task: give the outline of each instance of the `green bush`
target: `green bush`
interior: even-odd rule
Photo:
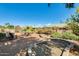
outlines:
[[[54,38],[61,38],[62,37],[61,33],[55,32],[54,33],[53,32],[51,36]]]
[[[64,32],[62,35],[62,38],[66,39],[75,40],[79,40],[79,36],[76,35],[72,33],[68,32]]]
[[[5,33],[0,33],[0,40],[3,39],[4,39],[5,35],[6,37]]]
[[[27,33],[32,33],[34,31],[30,30],[26,30]]]
[[[59,38],[72,40],[79,40],[79,36],[76,35],[70,32],[65,32],[61,34],[62,33],[55,32],[54,33],[53,32],[51,36],[54,38]]]

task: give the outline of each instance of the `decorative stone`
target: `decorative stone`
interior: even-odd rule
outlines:
[[[11,45],[11,42],[8,42],[9,45]]]
[[[4,45],[9,45],[6,43],[4,43]]]
[[[20,56],[26,56],[27,54],[27,50],[25,49],[21,49],[20,52],[19,52],[15,55]]]

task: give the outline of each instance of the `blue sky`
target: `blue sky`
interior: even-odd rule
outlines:
[[[50,24],[56,24],[62,22],[64,22],[69,16],[70,18],[70,15],[75,13],[76,9],[77,6],[78,8],[79,4],[75,4],[75,8],[69,9],[65,8],[65,4],[59,3],[52,3],[50,7],[49,8],[47,3],[18,3],[20,4],[16,3],[11,3],[7,4],[9,3],[4,4],[6,3],[2,4],[4,3],[0,4],[0,23],[1,25],[8,22],[14,25],[34,25],[43,24],[41,25]]]

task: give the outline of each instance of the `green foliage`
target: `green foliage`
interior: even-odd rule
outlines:
[[[32,26],[28,26],[27,28],[26,26],[26,32],[31,33],[33,31],[33,27]]]
[[[9,26],[11,24],[9,23],[5,23],[5,26]]]
[[[68,28],[72,30],[74,34],[79,35],[79,14],[75,14],[71,16],[72,17],[68,19],[67,22]]]
[[[9,23],[5,23],[4,27],[10,29],[14,29],[14,25],[12,25]]]
[[[62,37],[61,33],[55,32],[54,33],[53,32],[51,36],[54,38],[61,38]]]
[[[14,29],[14,26],[12,25],[7,26],[8,29]]]
[[[26,31],[25,27],[22,31],[22,32],[26,32]]]
[[[0,25],[0,29],[5,29],[5,26]]]
[[[72,40],[79,40],[79,36],[76,35],[70,32],[63,32],[62,34],[57,32],[54,32],[54,34],[53,32],[51,36],[54,38],[59,38]]]
[[[29,30],[26,30],[26,32],[31,33],[33,31]]]
[[[21,31],[25,32],[32,33],[34,30],[32,26],[28,26],[26,27]]]
[[[75,40],[79,40],[79,36],[76,35],[70,32],[65,32],[62,34],[62,38],[66,39]]]
[[[74,7],[74,3],[66,3],[65,7],[68,8],[73,8]]]
[[[4,33],[0,33],[0,41],[2,38],[3,40],[6,35],[5,33]]]

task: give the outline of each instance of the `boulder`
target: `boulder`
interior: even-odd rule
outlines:
[[[6,33],[6,39],[9,40],[7,39],[12,40],[13,40],[15,36],[14,35],[13,33],[7,32]]]

